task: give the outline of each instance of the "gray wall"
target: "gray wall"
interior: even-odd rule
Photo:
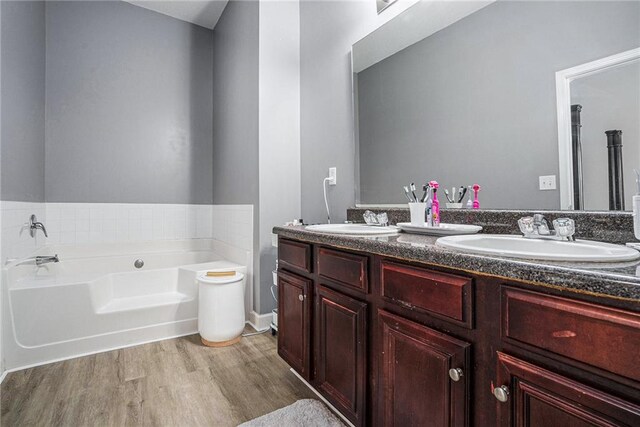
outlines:
[[[558,175],[558,161],[555,78],[556,71],[640,46],[640,2],[497,2],[360,73],[358,79],[360,132],[360,202],[365,203],[405,203],[400,186],[434,178],[447,187],[478,183],[482,185],[481,203],[484,208],[559,208],[559,191],[538,191],[538,175]]]
[[[338,185],[328,190],[333,222],[340,222],[346,219],[346,209],[355,204],[355,156],[350,55],[351,47],[370,23],[364,18],[368,7],[372,7],[375,16],[375,2],[334,1],[330,2],[312,1],[301,1],[300,6],[300,66],[301,186],[302,217],[307,223],[327,222],[322,190],[322,181],[327,176],[329,167],[336,166]]]
[[[583,107],[581,115],[582,128],[583,166],[585,197],[585,210],[608,210],[608,175],[606,137],[605,130],[622,129],[625,196],[626,210],[632,210],[632,196],[636,194],[635,176],[633,169],[640,169],[640,62],[636,62],[571,81],[571,96],[572,104],[579,104]]]
[[[122,2],[47,2],[46,24],[47,32],[46,57],[46,200],[52,202],[212,203],[212,79],[212,31]]]
[[[45,28],[45,7],[43,2],[13,1],[1,1],[0,6],[2,10],[0,27],[2,41],[1,48],[1,107],[0,126],[2,143],[0,147],[1,169],[1,180],[0,196],[1,200],[43,202],[45,198],[44,174],[45,162]]]
[[[259,205],[259,177],[258,173],[259,139],[258,121],[259,95],[259,5],[257,1],[230,0],[213,31],[213,97],[214,101],[213,118],[213,199],[215,204],[253,204],[253,247],[254,259],[253,263],[254,309],[257,313],[266,312],[267,308],[261,311],[260,300],[261,291],[260,284]]]
[[[213,32],[213,103],[213,199],[216,204],[252,204],[257,205],[258,201],[258,30],[259,10],[257,1],[244,1],[230,0]]]

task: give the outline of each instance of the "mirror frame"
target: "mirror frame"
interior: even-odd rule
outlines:
[[[574,80],[634,62],[640,61],[640,48],[636,48],[573,67],[556,72],[556,91],[558,138],[559,176],[560,210],[573,210],[573,201],[574,193],[572,172],[573,168],[571,128],[571,97],[570,84]]]

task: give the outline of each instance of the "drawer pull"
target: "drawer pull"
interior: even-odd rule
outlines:
[[[463,376],[463,370],[459,368],[453,368],[448,371],[450,377],[454,382],[458,382]]]
[[[555,338],[571,338],[576,337],[577,334],[575,332],[567,330],[559,330],[561,331],[556,331],[551,334]]]
[[[503,385],[504,386],[496,387],[493,390],[493,394],[496,399],[500,402],[504,403],[508,401],[509,395],[509,391],[508,387]]]
[[[299,301],[301,301],[301,303],[304,299],[304,297],[301,293],[298,297]]]

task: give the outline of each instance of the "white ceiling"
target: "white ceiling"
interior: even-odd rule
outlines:
[[[129,3],[147,9],[181,20],[195,24],[206,28],[213,29],[218,21],[224,9],[227,4],[228,0],[123,0]]]

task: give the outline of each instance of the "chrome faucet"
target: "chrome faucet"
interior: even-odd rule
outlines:
[[[534,224],[534,228],[537,232],[538,235],[547,236],[555,235],[553,225],[541,214],[534,214],[533,219]]]
[[[39,267],[45,264],[52,263],[59,263],[59,258],[57,254],[53,256],[36,256],[32,258],[23,259],[16,263],[15,266],[18,266],[26,264],[34,264]]]
[[[45,227],[43,223],[37,221],[35,214],[32,214],[30,218],[29,223],[30,236],[35,238],[36,232],[38,229],[43,231],[44,235],[48,238],[48,234]]]
[[[40,266],[44,264],[51,263],[57,263],[59,262],[59,258],[57,254],[53,256],[37,256],[34,258],[36,266]]]
[[[524,217],[517,221],[520,229],[526,238],[532,238],[547,239],[563,241],[575,241],[574,235],[575,233],[575,223],[572,219],[566,218],[559,218],[550,223],[548,219],[541,214],[534,214],[533,217]]]
[[[389,221],[388,216],[386,212],[384,212],[377,214],[369,210],[366,210],[363,215],[364,220],[367,225],[384,226],[389,226]]]

